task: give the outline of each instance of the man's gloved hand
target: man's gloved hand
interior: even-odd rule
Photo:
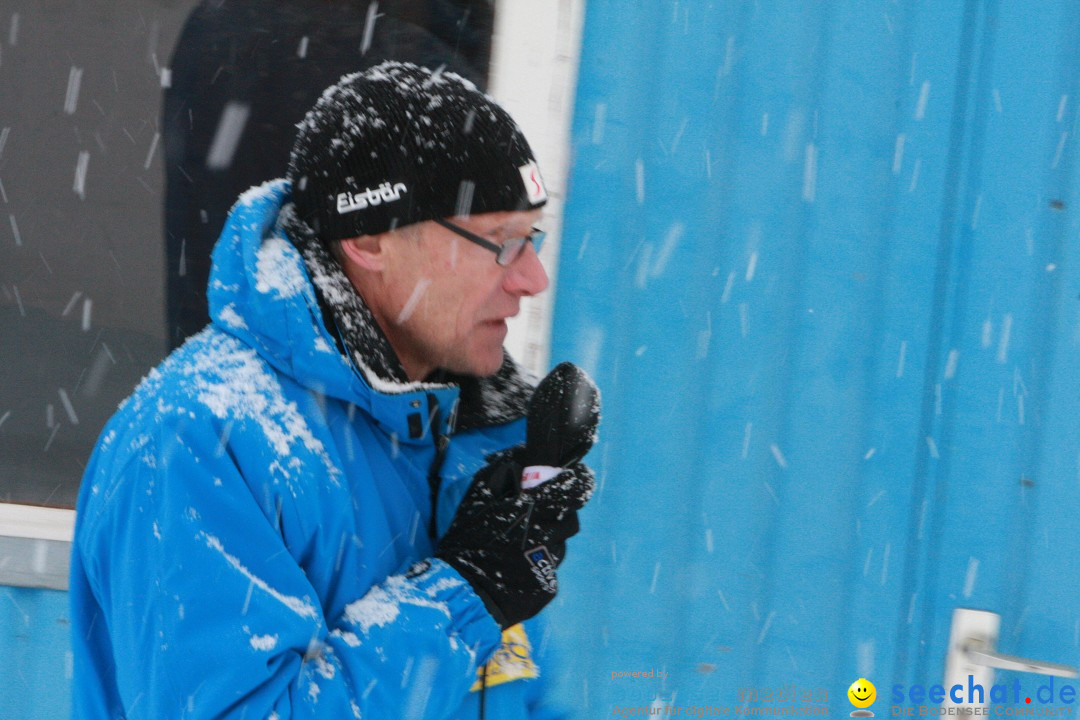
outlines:
[[[581,462],[575,462],[542,485],[526,490],[520,489],[522,447],[492,455],[487,465],[477,472],[446,534],[440,542],[436,555],[452,566],[470,583],[501,627],[505,629],[537,614],[557,593],[556,569],[565,557],[567,539],[577,533],[579,526],[577,512],[592,495],[595,483],[592,471]]]

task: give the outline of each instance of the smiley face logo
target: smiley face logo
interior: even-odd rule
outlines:
[[[857,708],[866,708],[873,704],[876,698],[876,688],[871,682],[861,677],[848,688],[848,697],[851,703]]]

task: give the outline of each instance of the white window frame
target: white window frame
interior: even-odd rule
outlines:
[[[559,250],[570,160],[570,139],[585,11],[585,0],[546,0],[542,2],[524,2],[520,0],[500,0],[496,3],[489,91],[520,125],[536,156],[548,193],[542,225],[548,233],[540,256],[551,280],[549,290],[539,296],[522,300],[521,313],[510,322],[506,347],[517,361],[540,377],[547,373],[550,356],[551,319],[557,282]]]
[[[0,503],[0,586],[31,587],[64,590],[68,589],[68,569],[76,515],[75,510],[9,503]]]

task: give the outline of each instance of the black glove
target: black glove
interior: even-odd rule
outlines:
[[[520,489],[524,448],[518,447],[490,457],[488,464],[477,473],[436,553],[441,558],[457,570],[473,587],[503,630],[535,615],[556,595],[558,584],[555,570],[565,557],[567,539],[577,533],[579,526],[577,512],[592,495],[595,483],[592,471],[581,462],[574,462],[543,484],[527,490]]]
[[[477,473],[436,553],[467,579],[503,629],[536,615],[557,593],[556,569],[566,555],[566,540],[579,530],[577,512],[591,496],[595,484],[591,470],[580,462],[595,442],[600,410],[599,390],[584,371],[570,363],[562,363],[540,382],[530,402],[527,414],[526,444],[487,458],[489,463]],[[525,490],[521,489],[523,466],[563,470],[543,483]]]

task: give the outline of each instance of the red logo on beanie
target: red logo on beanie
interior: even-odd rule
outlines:
[[[535,161],[531,161],[519,168],[528,199],[534,205],[546,201],[548,197],[537,165]]]

